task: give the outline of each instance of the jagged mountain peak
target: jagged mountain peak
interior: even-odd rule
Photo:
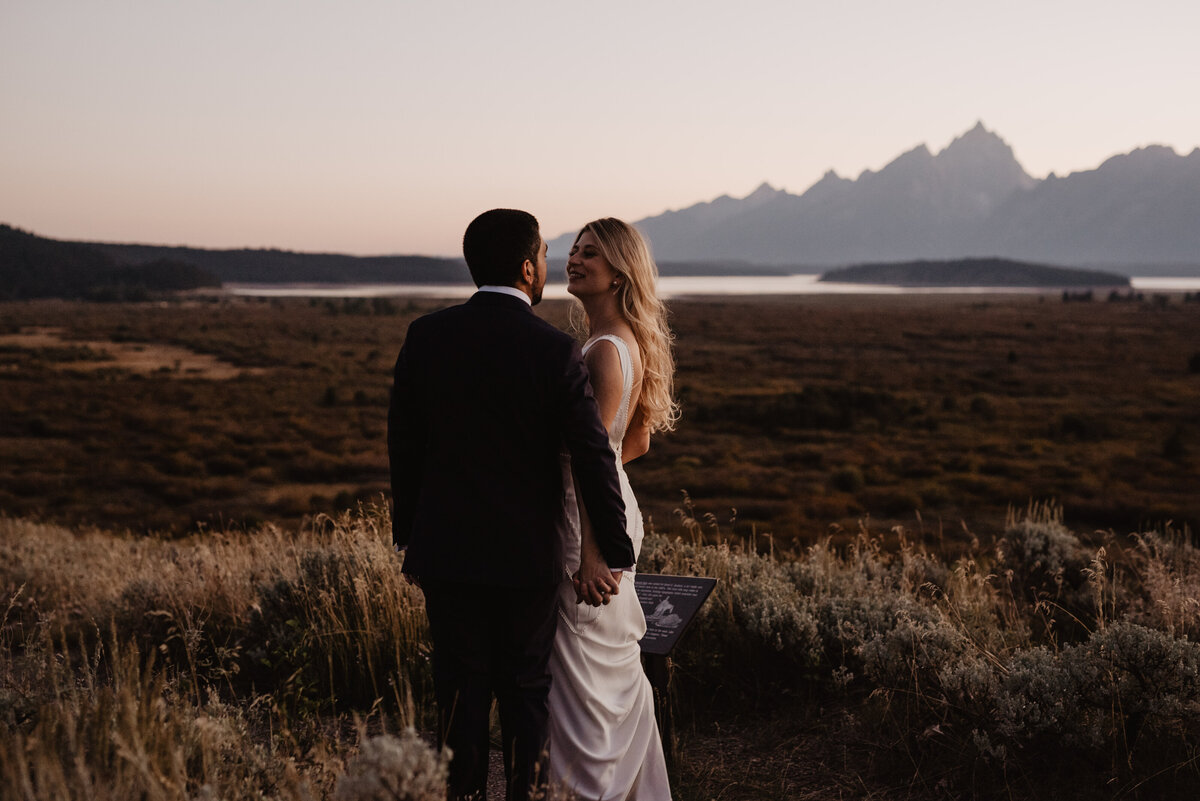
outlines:
[[[978,121],[973,127],[953,139],[942,152],[956,147],[985,145],[990,146],[998,143],[1006,148],[1009,147],[1000,136],[987,128],[982,121]]]
[[[1107,159],[1100,165],[1099,170],[1105,170],[1130,165],[1141,167],[1162,166],[1174,163],[1184,158],[1177,154],[1172,147],[1163,145],[1147,145],[1133,150],[1128,153],[1115,155]]]
[[[851,185],[854,183],[854,179],[845,178],[837,174],[835,170],[829,168],[818,181],[809,188],[806,193],[822,188]]]
[[[757,202],[771,199],[781,194],[785,194],[785,191],[772,187],[769,182],[764,181],[752,192],[744,198],[744,200]]]
[[[831,168],[825,172],[823,176],[800,196],[809,202],[820,202],[840,196],[844,192],[849,190],[857,184],[855,180],[841,177]]]
[[[1022,184],[1031,185],[1032,181],[1016,158],[1011,146],[997,134],[985,128],[979,121],[973,128],[951,141],[937,156],[937,161],[949,169],[966,169],[976,171],[981,169],[1002,170],[1013,176],[1020,176]]]
[[[744,211],[754,210],[767,205],[781,198],[792,197],[786,190],[775,188],[765,181],[741,200],[740,205]]]
[[[1096,180],[1124,185],[1128,182],[1136,182],[1146,185],[1166,183],[1195,183],[1200,177],[1197,170],[1200,166],[1200,157],[1182,156],[1171,147],[1162,145],[1150,145],[1137,148],[1127,153],[1115,155],[1107,159],[1096,168],[1078,174],[1082,176],[1091,176]]]
[[[938,154],[938,159],[949,158],[962,154],[969,154],[974,157],[1004,157],[1016,161],[1011,146],[997,134],[986,129],[980,121],[974,127],[955,138],[944,148]]]
[[[899,169],[908,169],[916,166],[923,167],[933,162],[934,156],[926,144],[922,143],[902,153],[877,172],[865,169],[859,178],[881,175]]]

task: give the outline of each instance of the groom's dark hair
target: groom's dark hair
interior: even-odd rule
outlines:
[[[491,285],[514,286],[521,277],[521,267],[525,260],[536,262],[541,241],[537,219],[527,212],[513,209],[492,209],[476,217],[468,226],[463,238],[464,257],[476,286]]]

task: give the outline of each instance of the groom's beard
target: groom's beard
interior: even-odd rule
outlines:
[[[537,305],[542,299],[545,282],[544,280],[540,285],[532,287],[531,305]]]

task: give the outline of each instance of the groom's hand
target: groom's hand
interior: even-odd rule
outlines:
[[[598,606],[609,603],[612,596],[618,594],[622,571],[610,571],[604,563],[597,564],[584,564],[575,577],[573,582],[577,597],[577,603],[585,602],[593,606]]]

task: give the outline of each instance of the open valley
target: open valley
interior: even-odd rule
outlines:
[[[1055,295],[915,296],[803,296],[671,302],[683,416],[677,431],[657,438],[649,454],[628,467],[644,509],[658,527],[670,527],[688,497],[694,514],[739,535],[770,535],[777,545],[808,544],[864,521],[940,537],[951,547],[969,531],[986,537],[997,532],[1009,506],[1056,499],[1070,522],[1087,529],[1129,530],[1171,522],[1196,528],[1200,511],[1200,305],[1192,303],[1064,303]],[[252,300],[224,298],[166,304],[13,303],[0,306],[0,507],[9,515],[173,534],[221,523],[290,522],[380,499],[388,490],[384,436],[391,367],[409,321],[443,300]],[[567,325],[567,303],[549,300],[538,309],[556,324]]]

